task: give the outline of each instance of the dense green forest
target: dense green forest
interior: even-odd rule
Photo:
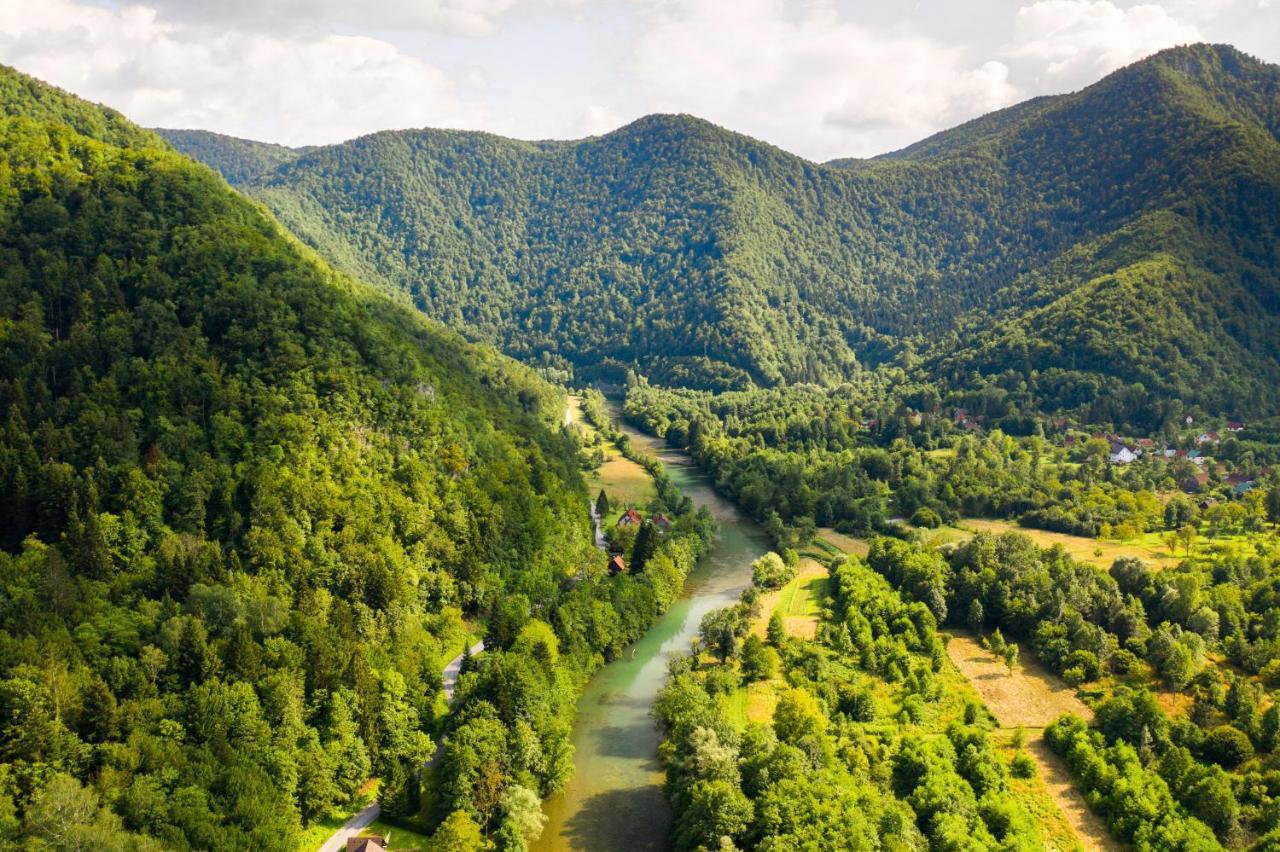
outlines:
[[[759,586],[749,589],[738,606],[704,619],[700,654],[673,662],[671,680],[654,708],[667,733],[661,752],[667,768],[667,793],[676,815],[675,850],[729,848],[749,850],[821,849],[826,850],[917,849],[955,850],[1048,848],[1024,797],[1012,787],[1019,760],[1008,763],[992,742],[990,720],[980,707],[947,688],[946,657],[936,619],[925,605],[901,596],[859,559],[833,562],[830,609],[816,642],[791,637],[772,617],[764,643],[748,625],[761,616]],[[724,698],[748,682],[775,681],[780,694],[769,721],[735,721]]]
[[[305,240],[342,268],[410,297],[427,314],[504,348],[557,378],[615,378],[630,364],[658,384],[725,390],[786,382],[837,382],[887,362],[949,390],[990,387],[1021,397],[1027,410],[1078,410],[1090,420],[1129,422],[1155,430],[1187,405],[1228,416],[1277,413],[1280,370],[1273,341],[1280,337],[1280,219],[1280,144],[1276,117],[1280,70],[1225,47],[1203,45],[1165,51],[1075,94],[1042,99],[983,118],[887,157],[819,165],[687,116],[650,116],[604,136],[573,142],[520,142],[480,133],[429,130],[385,132],[308,152],[240,183]],[[178,147],[216,166],[242,142],[170,133]]]
[[[292,149],[281,145],[245,140],[201,130],[163,130],[158,132],[181,152],[200,151],[200,161],[213,168],[233,184],[241,184],[268,173],[282,165],[292,161],[308,149]]]
[[[0,84],[0,505],[0,845],[43,842],[62,849],[296,849],[302,827],[349,802],[370,777],[380,777],[384,811],[391,816],[476,825],[502,849],[524,849],[539,798],[563,782],[572,765],[568,735],[576,693],[590,671],[640,634],[675,594],[710,532],[692,513],[680,516],[643,574],[611,577],[591,538],[579,443],[563,426],[564,396],[525,367],[464,340],[334,271],[211,171],[116,115],[4,68]],[[488,624],[488,649],[461,678],[456,712],[444,720],[440,670],[463,646],[476,621]],[[424,773],[438,741],[445,742],[438,768]],[[439,786],[421,798],[420,778]]]

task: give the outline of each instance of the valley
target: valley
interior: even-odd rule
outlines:
[[[1280,829],[1280,68],[1226,45],[1196,44],[1153,51],[1078,90],[1007,107],[878,157],[817,163],[687,114],[651,114],[586,139],[529,141],[458,129],[383,130],[334,144],[286,146],[198,130],[146,130],[114,111],[0,65],[0,695],[0,848],[166,850],[386,848],[405,852],[1098,850],[1276,852]]]

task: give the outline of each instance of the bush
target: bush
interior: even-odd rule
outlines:
[[[1036,773],[1036,764],[1029,754],[1024,751],[1018,751],[1014,756],[1011,762],[1011,772],[1014,777],[1026,779],[1034,777]]]
[[[934,510],[928,507],[921,507],[911,516],[910,523],[914,526],[929,529],[935,529],[941,526],[943,521],[940,515]]]
[[[1097,657],[1092,651],[1077,649],[1069,653],[1064,660],[1064,668],[1069,669],[1079,669],[1083,676],[1081,681],[1094,681],[1102,675],[1102,668]]]
[[[1130,674],[1136,670],[1140,663],[1139,658],[1132,652],[1124,648],[1113,653],[1108,660],[1111,669],[1114,674],[1122,676]]]
[[[1254,747],[1246,734],[1231,725],[1222,725],[1212,730],[1206,735],[1203,747],[1204,757],[1228,769],[1233,768],[1254,756]]]

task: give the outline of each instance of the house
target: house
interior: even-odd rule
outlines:
[[[1229,421],[1227,425],[1227,430],[1234,433],[1242,431],[1245,428],[1244,423],[1237,421]]]
[[[346,852],[383,852],[388,849],[388,838],[376,835],[362,837],[351,837],[347,839]]]
[[[1151,449],[1155,449],[1155,441],[1149,438],[1141,438],[1136,442],[1139,448],[1143,450]]]
[[[1197,436],[1196,441],[1197,444],[1208,444],[1206,443],[1217,444],[1220,440],[1220,435],[1215,431],[1208,431]]]
[[[1234,485],[1231,492],[1233,497],[1240,497],[1252,490],[1256,487],[1256,482],[1249,480]]]
[[[620,517],[617,522],[616,526],[620,527],[629,526],[640,526],[643,522],[643,516],[633,507],[629,507]]]
[[[671,519],[663,513],[656,513],[649,518],[655,528],[660,532],[666,532],[670,530],[672,525]]]
[[[1121,443],[1116,443],[1111,445],[1110,461],[1114,464],[1129,464],[1137,460],[1141,452]]]
[[[609,561],[609,573],[611,576],[627,572],[627,565],[620,554],[613,554]]]

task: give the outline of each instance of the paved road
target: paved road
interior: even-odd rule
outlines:
[[[328,839],[324,843],[316,852],[341,852],[345,850],[348,838],[359,836],[361,831],[377,819],[381,812],[380,804],[375,800],[350,819]],[[445,667],[442,673],[443,689],[448,703],[452,703],[462,663],[465,657],[465,652],[451,660]],[[484,641],[479,641],[468,649],[472,657],[484,651]],[[435,762],[442,753],[443,743],[437,745],[436,751],[428,765]]]
[[[444,691],[447,702],[451,704],[453,700],[455,690],[461,667],[465,654],[460,654],[447,664],[442,673]],[[469,649],[470,655],[474,657],[482,652],[485,646],[483,640],[478,642]]]
[[[362,830],[378,818],[381,811],[380,804],[375,800],[351,818],[320,847],[318,852],[341,852],[346,849],[348,839],[359,835]]]

